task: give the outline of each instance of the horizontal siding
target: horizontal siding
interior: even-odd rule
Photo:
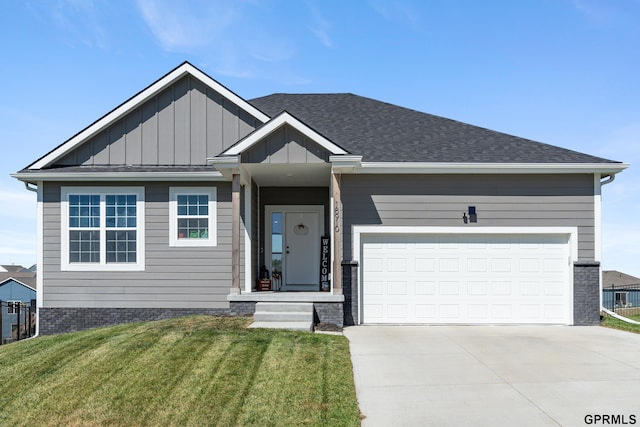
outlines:
[[[354,225],[421,226],[445,227],[449,226],[482,227],[554,227],[565,226],[578,227],[578,250],[580,259],[592,261],[595,253],[593,175],[566,175],[396,175],[386,176],[364,175],[343,175],[341,185],[344,222],[344,259],[353,258],[350,229]],[[464,224],[462,217],[470,205],[477,208],[478,223]]]
[[[147,184],[145,188],[145,249],[146,265],[144,271],[122,272],[69,272],[60,270],[60,184],[46,183],[44,187],[44,263],[43,267],[44,291],[44,306],[49,307],[115,307],[130,308],[134,307],[181,308],[228,308],[227,297],[231,284],[231,188],[229,183],[217,183],[217,247],[184,248],[169,247],[169,211],[168,206],[169,186],[176,184],[162,183]],[[197,186],[197,183],[180,183],[185,186]]]
[[[190,76],[186,76],[147,101],[141,106],[115,122],[95,136],[58,161],[55,166],[100,165],[205,165],[207,157],[214,157],[254,130],[260,122],[218,93],[206,87],[199,81]]]

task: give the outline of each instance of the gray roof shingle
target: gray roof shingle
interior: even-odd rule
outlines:
[[[248,101],[270,117],[274,117],[283,111],[288,112],[353,155],[363,155],[363,162],[446,162],[477,163],[619,163],[613,161],[495,131],[352,94],[275,94]]]

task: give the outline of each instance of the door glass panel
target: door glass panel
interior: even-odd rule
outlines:
[[[283,216],[282,212],[273,212],[271,215],[271,256],[271,269],[272,273],[280,273],[282,270],[282,257],[283,249],[282,234],[283,226],[282,228]]]

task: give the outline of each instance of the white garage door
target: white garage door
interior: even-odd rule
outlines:
[[[362,236],[362,323],[458,323],[467,324],[490,323],[554,323],[571,324],[572,299],[570,282],[570,255],[567,235],[368,235]]]

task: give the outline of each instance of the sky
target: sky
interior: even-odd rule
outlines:
[[[640,0],[227,0],[180,1],[162,0],[7,0],[1,3],[0,21],[0,264],[34,265],[36,258],[36,195],[9,176],[39,158],[186,60],[245,99],[276,93],[352,93],[503,132],[630,164],[613,182],[603,188],[603,269],[620,271],[640,277],[640,35]]]

